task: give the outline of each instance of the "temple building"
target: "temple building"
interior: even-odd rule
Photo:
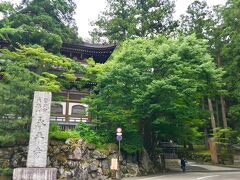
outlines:
[[[91,123],[91,117],[88,111],[88,105],[82,102],[81,99],[89,95],[91,88],[97,83],[90,82],[86,85],[87,86],[80,91],[73,87],[69,89],[64,89],[59,93],[54,93],[53,98],[51,110],[51,121],[54,121],[58,123],[62,129],[70,129],[80,122],[80,121],[88,123]],[[96,63],[101,63],[101,64],[105,63],[112,53],[116,47],[116,45],[104,45],[84,43],[78,44],[71,44],[63,43],[60,53],[65,56],[74,60],[80,63],[84,66],[88,66],[86,60],[89,58],[93,58]],[[0,40],[0,48],[4,48],[9,46],[8,42]]]
[[[51,120],[56,122],[64,129],[68,129],[73,127],[82,120],[82,122],[91,123],[91,117],[88,111],[88,105],[81,102],[81,99],[89,95],[90,89],[94,84],[90,82],[87,87],[80,91],[73,87],[72,89],[63,89],[61,93],[55,94],[53,95],[62,97],[62,101],[53,101],[52,105],[51,116]],[[64,43],[61,49],[61,54],[67,57],[75,60],[83,65],[87,65],[86,60],[89,58],[93,58],[96,63],[105,63],[115,49],[116,45],[99,45],[86,43],[78,44],[79,45],[73,44],[68,44]]]

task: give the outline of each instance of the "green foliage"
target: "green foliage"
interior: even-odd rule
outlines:
[[[13,169],[9,168],[0,168],[0,175],[4,175],[9,176],[13,174]]]
[[[106,147],[104,140],[104,137],[102,137],[99,135],[88,125],[86,123],[80,122],[75,128],[74,130],[62,131],[57,123],[51,123],[50,125],[49,136],[51,139],[60,140],[65,140],[71,138],[81,138],[89,143],[91,143],[96,144],[98,148],[101,148]]]
[[[93,130],[90,126],[85,123],[81,122],[80,121],[76,127],[75,126],[75,131],[77,131],[80,135],[80,137],[87,141],[87,142],[95,144],[98,146],[102,146],[105,142],[104,141],[104,137],[102,137]]]
[[[50,126],[49,133],[49,137],[50,139],[61,140],[66,140],[70,138],[80,138],[80,136],[78,132],[76,131],[69,130],[67,131],[62,131],[58,125],[57,123],[51,123]]]
[[[227,101],[229,109],[229,125],[233,128],[239,132],[239,117],[240,119],[239,112],[240,98],[239,94],[240,90],[240,71],[239,66],[240,58],[239,54],[240,40],[240,25],[238,20],[240,12],[239,6],[240,4],[239,0],[228,0],[225,6],[220,11],[223,18],[222,28],[222,35],[221,37],[223,41],[223,49],[222,51],[223,61],[222,63],[226,72],[224,77],[224,81],[226,84],[226,88],[228,92]]]
[[[79,133],[75,131],[67,130],[69,131],[59,131],[49,132],[49,135],[50,139],[61,140],[66,140],[70,138],[80,138]]]
[[[33,94],[34,88],[35,90],[38,86],[38,85],[35,78],[32,73],[28,70],[22,67],[17,66],[17,65],[7,62],[3,64],[2,63],[1,68],[3,78],[0,82],[0,92],[1,90],[0,99],[0,104],[1,102],[0,111],[0,117],[3,117],[5,115],[11,114],[11,115],[15,117],[13,118],[30,116],[31,114],[31,101]]]
[[[92,33],[92,37],[93,41],[99,41],[103,37],[107,37],[110,42],[117,42],[125,40],[129,38],[143,37],[147,37],[154,36],[157,34],[167,33],[171,33],[177,24],[172,17],[174,10],[175,5],[173,0],[168,0],[113,0],[107,0],[108,5],[106,9],[100,16],[98,20],[94,24],[99,27],[97,29],[96,27]]]
[[[0,147],[5,147],[21,145],[25,145],[28,143],[29,139],[29,134],[28,129],[30,126],[30,121],[27,119],[14,119],[10,120],[1,120],[0,133]]]
[[[60,131],[61,130],[59,126],[56,122],[52,122],[50,123],[49,132],[53,132]]]
[[[12,4],[11,4],[8,2],[3,2],[1,3],[0,4],[0,13],[3,13],[4,16],[7,16],[13,13],[14,12],[14,8],[13,8]]]
[[[205,1],[201,1],[195,0],[193,3],[188,6],[187,13],[186,15],[182,15],[181,18],[181,31],[182,31],[187,34],[191,34],[195,33],[197,38],[204,39],[209,39],[209,34],[211,30],[213,30],[214,21],[213,18],[213,13],[207,5],[207,2]]]
[[[10,13],[6,14],[4,19],[0,23],[0,39],[10,42],[12,46],[16,47],[17,43],[26,44],[36,44],[40,45],[44,47],[48,50],[55,53],[59,53],[61,47],[63,42],[81,42],[77,35],[77,29],[74,21],[73,16],[76,6],[73,0],[62,0],[58,1],[42,0],[34,0],[23,3],[22,6],[18,7],[13,11],[12,9]],[[0,3],[0,10],[7,13],[10,9],[11,5],[4,3]]]
[[[138,133],[140,132],[131,132],[127,131],[129,132],[124,133],[126,132],[123,133],[123,140],[121,142],[121,148],[126,152],[130,154],[134,154],[135,153],[142,150],[143,147],[142,143],[143,145],[142,139],[139,135]]]
[[[0,81],[0,91],[1,89],[0,100],[1,105],[0,108],[0,115],[1,117],[7,114],[12,114],[15,118],[19,117],[23,117],[28,116],[29,118],[31,114],[32,100],[34,91],[39,90],[55,92],[59,92],[61,88],[68,88],[70,84],[74,85],[80,83],[76,79],[75,73],[77,74],[83,71],[84,69],[80,64],[70,59],[66,58],[62,56],[57,56],[47,52],[47,51],[40,47],[35,45],[30,47],[22,46],[15,51],[11,51],[4,49],[0,50],[3,53],[0,57],[0,71],[2,78]]]
[[[217,141],[217,143],[225,146],[236,144],[237,144],[239,133],[236,132],[238,131],[235,131],[230,128],[225,129],[219,128],[217,128],[215,133],[214,136]]]
[[[193,36],[174,38],[173,39],[162,37],[153,38],[152,40],[138,39],[124,42],[112,56],[112,58],[106,65],[97,78],[98,84],[95,90],[100,93],[93,94],[89,99],[90,109],[93,114],[93,118],[98,122],[97,131],[102,132],[108,131],[108,137],[112,137],[117,127],[122,127],[124,134],[127,134],[127,142],[123,149],[128,152],[140,150],[142,146],[141,138],[140,134],[144,133],[144,142],[146,148],[153,149],[155,144],[159,141],[165,141],[173,140],[178,143],[185,142],[190,142],[202,135],[198,131],[204,121],[200,104],[202,97],[214,95],[220,93],[222,86],[222,80],[221,78],[223,73],[221,69],[217,69],[209,54],[205,41],[197,39]],[[113,143],[114,138],[107,139]]]

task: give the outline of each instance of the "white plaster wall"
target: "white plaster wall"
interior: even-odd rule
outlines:
[[[88,115],[88,107],[90,107],[86,104],[80,103],[69,103],[69,112],[68,110],[70,116],[72,113],[72,107],[76,105],[80,105],[85,107],[87,112],[86,115]],[[63,111],[63,115],[66,115],[66,102],[53,102],[53,103],[62,105]]]

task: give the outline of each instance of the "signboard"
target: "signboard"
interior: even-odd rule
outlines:
[[[111,161],[111,167],[110,165],[111,170],[118,170],[118,159],[116,158],[112,158]]]
[[[117,136],[122,136],[122,133],[116,133]]]
[[[122,132],[122,128],[117,128],[116,131],[117,133],[121,133]]]
[[[116,137],[117,141],[121,141],[122,140],[122,136],[118,136]]]

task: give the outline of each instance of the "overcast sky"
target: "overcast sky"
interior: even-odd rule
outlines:
[[[76,14],[75,17],[77,25],[79,29],[79,34],[82,38],[86,39],[89,38],[88,30],[89,31],[93,28],[90,26],[90,22],[96,19],[97,19],[99,13],[104,10],[105,6],[106,6],[105,1],[107,0],[76,0],[77,4]],[[194,1],[195,0],[176,0],[176,9],[175,18],[179,17],[179,15],[183,14],[186,10],[188,5]],[[223,4],[227,1],[225,0],[206,0],[210,6],[216,5],[219,4]],[[7,0],[9,1],[14,2],[18,2],[21,0]],[[4,1],[2,0],[0,0],[0,1]]]

